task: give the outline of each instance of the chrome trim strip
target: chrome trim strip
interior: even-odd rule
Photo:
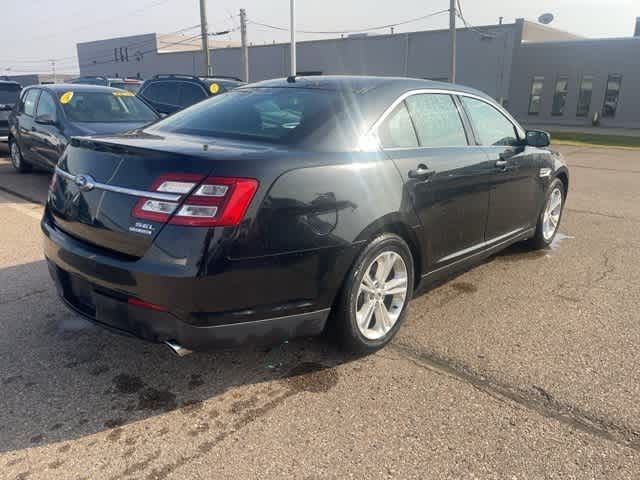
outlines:
[[[523,230],[517,235],[513,237],[506,239],[499,243],[491,244],[489,248],[476,252],[469,256],[464,258],[459,259],[451,263],[438,268],[427,273],[421,276],[421,279],[424,279],[430,276],[447,269],[453,267],[458,264],[468,260],[478,255],[480,255],[492,250],[498,248],[503,245],[518,239],[523,239],[527,238],[527,235],[533,235],[535,232],[535,228],[528,228],[530,229]]]
[[[0,136],[0,142],[8,142],[8,136]]]
[[[93,188],[105,191],[133,196],[166,201],[180,201],[182,195],[168,194],[157,192],[152,192],[121,187],[95,182]],[[75,182],[76,176],[65,171],[58,167],[55,167],[55,173],[70,181]]]
[[[509,237],[513,236],[518,233],[525,229],[523,228],[519,228],[517,229],[489,240],[475,245],[456,252],[440,259],[437,263],[441,263],[461,256],[471,252],[491,245]]]
[[[397,105],[409,97],[418,94],[445,94],[463,97],[469,97],[479,100],[496,109],[506,117],[514,126],[517,130],[519,135],[524,138],[525,134],[524,130],[508,111],[496,102],[490,103],[487,98],[470,93],[453,89],[431,88],[425,88],[408,91],[404,93],[399,97],[385,110],[377,121],[372,125],[367,134],[368,135],[375,133],[380,124],[390,115]]]

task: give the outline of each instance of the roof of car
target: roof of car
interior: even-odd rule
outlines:
[[[484,97],[488,96],[482,92],[462,85],[422,79],[403,77],[363,76],[349,76],[345,75],[323,76],[300,76],[268,80],[250,84],[245,87],[270,87],[313,88],[331,90],[347,90],[357,93],[364,93],[374,90],[389,90],[399,93],[419,89],[443,89],[469,93]]]
[[[10,80],[6,80],[0,79],[0,84],[5,84],[16,85],[20,86],[20,83],[19,83],[15,81]]]
[[[121,91],[121,89],[114,88],[100,85],[80,84],[46,84],[44,85],[34,85],[34,87],[37,87],[51,91],[55,93],[62,93],[67,91],[82,92],[97,92],[95,93],[104,92]]]

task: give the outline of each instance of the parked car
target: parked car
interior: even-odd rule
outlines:
[[[75,84],[55,84],[28,87],[23,90],[16,107],[9,117],[9,145],[12,164],[18,172],[28,172],[34,165],[52,171],[60,156],[73,136],[108,134],[127,131],[144,126],[159,119],[159,115],[132,93],[128,91],[99,86]]]
[[[8,121],[10,113],[18,99],[21,90],[21,86],[18,82],[0,80],[0,142],[7,142],[9,134],[9,126]]]
[[[345,349],[368,353],[388,343],[402,325],[413,292],[524,239],[534,248],[548,247],[556,234],[568,188],[569,173],[559,154],[548,151],[549,134],[539,131],[526,131],[500,106],[485,94],[465,87],[422,80],[370,77],[300,77],[252,84],[192,106],[135,133],[98,138],[74,139],[58,164],[42,222],[50,272],[64,301],[71,309],[104,326],[157,342],[166,342],[176,353],[319,334],[330,321]]]
[[[240,80],[233,77],[200,77],[185,75],[164,74],[155,76],[151,79],[145,81],[137,94],[146,100],[157,112],[168,115],[194,104],[209,97],[221,94],[245,84]]]
[[[143,83],[143,80],[134,78],[121,78],[117,77],[113,78],[109,78],[100,76],[84,76],[71,80],[70,83],[75,84],[98,85],[127,90],[135,94],[138,92]]]

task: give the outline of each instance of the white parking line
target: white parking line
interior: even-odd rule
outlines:
[[[0,195],[0,208],[5,207],[5,206],[24,214],[39,221],[42,217],[43,213],[43,206],[33,203],[28,202],[6,192],[2,192]]]

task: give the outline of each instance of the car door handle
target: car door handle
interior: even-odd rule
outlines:
[[[414,179],[425,180],[432,176],[434,172],[425,165],[421,164],[415,169],[409,170],[408,175],[409,178]]]

